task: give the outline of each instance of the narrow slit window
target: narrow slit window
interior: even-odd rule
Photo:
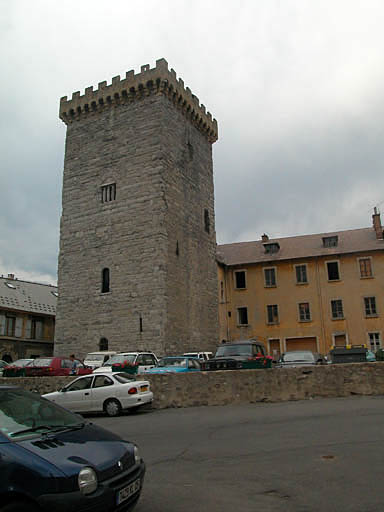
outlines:
[[[104,293],[108,293],[110,290],[110,273],[109,268],[104,268],[102,271],[102,287],[101,292]]]
[[[110,184],[101,186],[101,202],[104,203],[110,202],[116,200],[116,183],[115,183]]]
[[[207,233],[210,233],[210,220],[209,213],[208,209],[205,209],[204,212],[204,228]]]

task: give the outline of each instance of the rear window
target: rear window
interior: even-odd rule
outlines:
[[[104,354],[88,354],[85,359],[85,360],[90,361],[103,361],[105,356]]]
[[[122,363],[127,362],[134,363],[136,357],[135,353],[131,355],[115,355],[111,356],[105,364],[105,366],[111,366],[114,364]]]
[[[136,380],[136,377],[128,374],[126,373],[113,373],[113,377],[120,383],[124,384],[131,381]]]
[[[239,344],[237,345],[225,345],[221,346],[217,349],[216,356],[216,357],[239,356],[251,356],[252,354],[252,345],[248,344],[244,344],[244,345]]]
[[[31,362],[29,366],[44,367],[48,367],[52,365],[52,358],[38,358]]]
[[[311,352],[307,352],[303,351],[303,352],[298,351],[296,352],[288,352],[284,354],[283,353],[282,360],[284,362],[312,362],[316,361],[314,356]]]

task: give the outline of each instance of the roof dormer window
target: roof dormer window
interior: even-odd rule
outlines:
[[[269,254],[276,253],[278,252],[280,248],[279,243],[275,242],[273,243],[265,243],[263,244],[265,251],[265,253]]]
[[[323,246],[328,248],[331,247],[337,247],[338,243],[338,236],[331,236],[327,237],[323,237],[322,239],[323,243]]]

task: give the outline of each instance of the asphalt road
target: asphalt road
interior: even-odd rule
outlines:
[[[272,404],[261,403],[241,406],[205,407],[151,411],[125,415],[119,418],[93,417],[92,421],[109,429],[138,444],[147,465],[147,473],[142,495],[135,512],[197,512],[201,511],[240,512],[270,511],[283,512],[293,511],[302,512],[313,511],[384,512],[383,464],[384,458],[384,397],[353,397],[346,399],[324,399]]]

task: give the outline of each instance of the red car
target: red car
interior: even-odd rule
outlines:
[[[25,372],[25,376],[66,376],[71,374],[73,363],[69,358],[63,357],[42,357],[35,359],[24,368]],[[84,375],[92,373],[92,368],[86,368],[80,360],[76,360],[77,365],[76,368],[76,375]]]

